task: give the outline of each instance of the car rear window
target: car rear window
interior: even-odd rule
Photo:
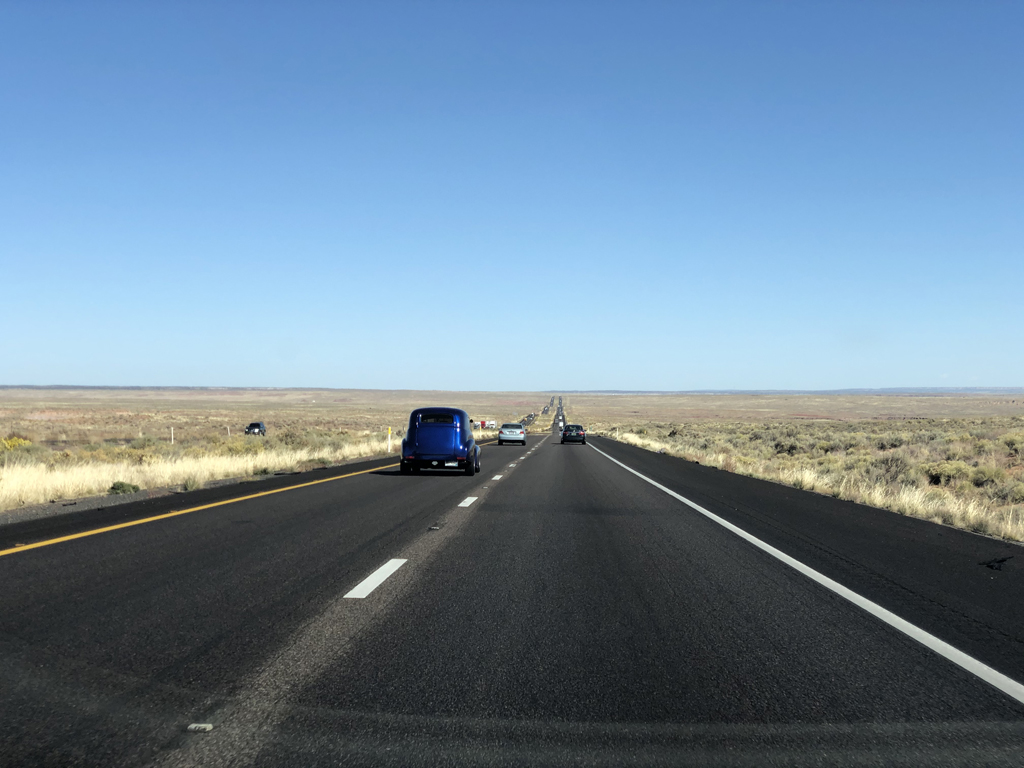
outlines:
[[[455,424],[455,419],[452,414],[422,414],[419,421],[423,424]]]
[[[516,423],[507,423],[502,425],[502,429],[521,429],[523,425]]]

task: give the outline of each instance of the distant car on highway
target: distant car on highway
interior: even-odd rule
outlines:
[[[561,443],[572,442],[579,442],[586,445],[586,433],[585,429],[582,425],[574,424],[568,424],[563,428],[561,435]]]
[[[506,423],[499,429],[498,438],[498,445],[500,446],[507,442],[521,442],[525,447],[526,443],[526,433],[525,426],[521,423]]]
[[[253,435],[266,436],[266,428],[264,422],[251,422],[245,429],[245,435]]]
[[[472,422],[465,410],[443,407],[432,407],[412,410],[406,436],[402,441],[400,468],[401,474],[418,473],[421,469],[460,470],[471,477],[480,470],[480,447],[476,444],[472,430]]]

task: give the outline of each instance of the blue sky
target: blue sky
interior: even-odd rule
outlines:
[[[7,323],[0,337],[0,384],[283,386],[513,390],[645,389],[654,390],[1023,385],[1024,367],[1024,4],[911,2],[569,3],[0,3],[0,289]]]

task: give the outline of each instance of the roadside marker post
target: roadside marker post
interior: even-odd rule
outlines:
[[[391,453],[392,430],[389,425],[388,431],[387,453]]]

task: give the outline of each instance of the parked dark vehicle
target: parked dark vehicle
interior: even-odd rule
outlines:
[[[252,422],[245,429],[245,435],[255,435],[266,436],[266,428],[264,422]]]
[[[472,422],[464,410],[452,408],[433,407],[416,409],[411,413],[407,434],[402,443],[400,469],[403,474],[417,473],[422,469],[457,469],[472,477],[480,469],[480,447],[476,444],[472,431]]]
[[[572,442],[580,442],[585,445],[586,443],[586,433],[585,429],[582,425],[574,424],[570,424],[565,426],[561,434],[561,443]]]

